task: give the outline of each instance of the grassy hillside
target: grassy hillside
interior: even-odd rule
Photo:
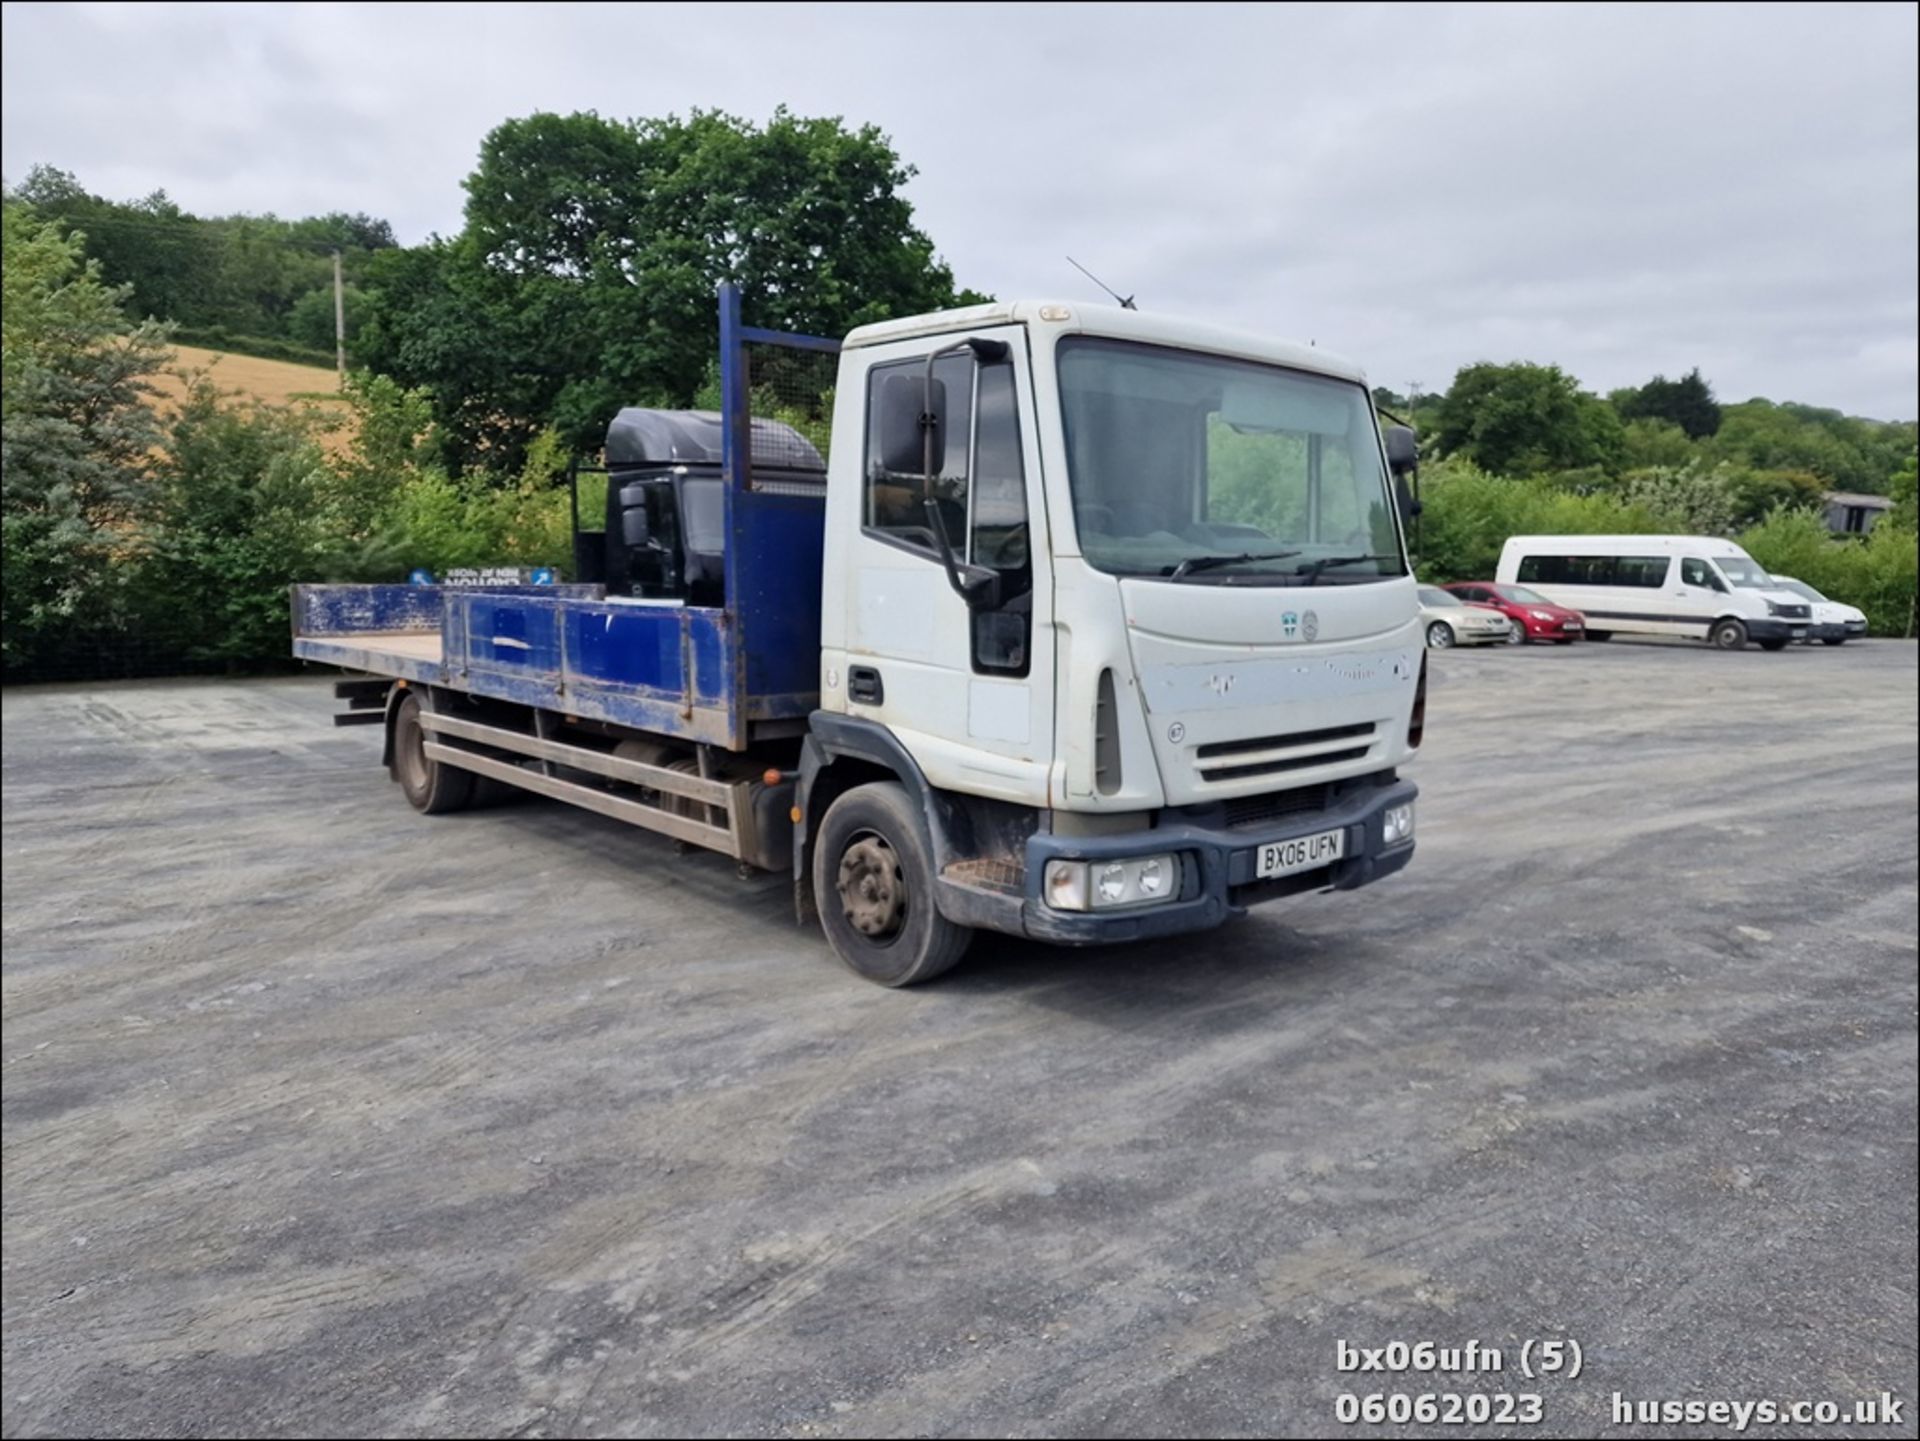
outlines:
[[[278,406],[311,407],[344,420],[349,413],[345,401],[338,395],[338,375],[334,369],[266,359],[177,344],[173,349],[174,361],[170,369],[154,378],[164,403],[185,397],[188,374],[206,371],[220,391]],[[337,430],[326,439],[330,449],[345,447],[344,433]]]

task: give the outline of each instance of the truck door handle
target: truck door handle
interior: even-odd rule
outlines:
[[[883,703],[884,689],[880,674],[876,668],[868,666],[853,666],[848,669],[848,698],[857,703],[877,705]]]

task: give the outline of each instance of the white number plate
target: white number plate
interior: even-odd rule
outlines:
[[[1260,846],[1256,868],[1256,878],[1269,878],[1322,867],[1344,857],[1346,830],[1343,828]]]

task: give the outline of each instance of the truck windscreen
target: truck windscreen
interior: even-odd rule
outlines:
[[[1281,583],[1322,563],[1321,582],[1346,584],[1406,574],[1371,407],[1363,389],[1354,383],[1251,362],[1125,341],[1071,336],[1059,348],[1059,379],[1076,528],[1083,557],[1107,572],[1244,584],[1266,578]],[[1210,557],[1242,557],[1219,565],[1182,565]],[[1335,558],[1361,557],[1329,569],[1324,563]]]

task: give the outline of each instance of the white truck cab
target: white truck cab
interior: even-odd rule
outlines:
[[[1111,307],[1019,301],[859,328],[841,350],[825,527],[820,699],[803,776],[807,812],[821,815],[837,753],[907,771],[937,853],[935,903],[945,919],[1070,942],[1112,940],[1207,927],[1263,894],[1361,884],[1402,866],[1412,851],[1412,787],[1395,773],[1419,742],[1424,653],[1395,480],[1360,369],[1322,351]],[[831,935],[834,892],[816,871],[815,895]]]

